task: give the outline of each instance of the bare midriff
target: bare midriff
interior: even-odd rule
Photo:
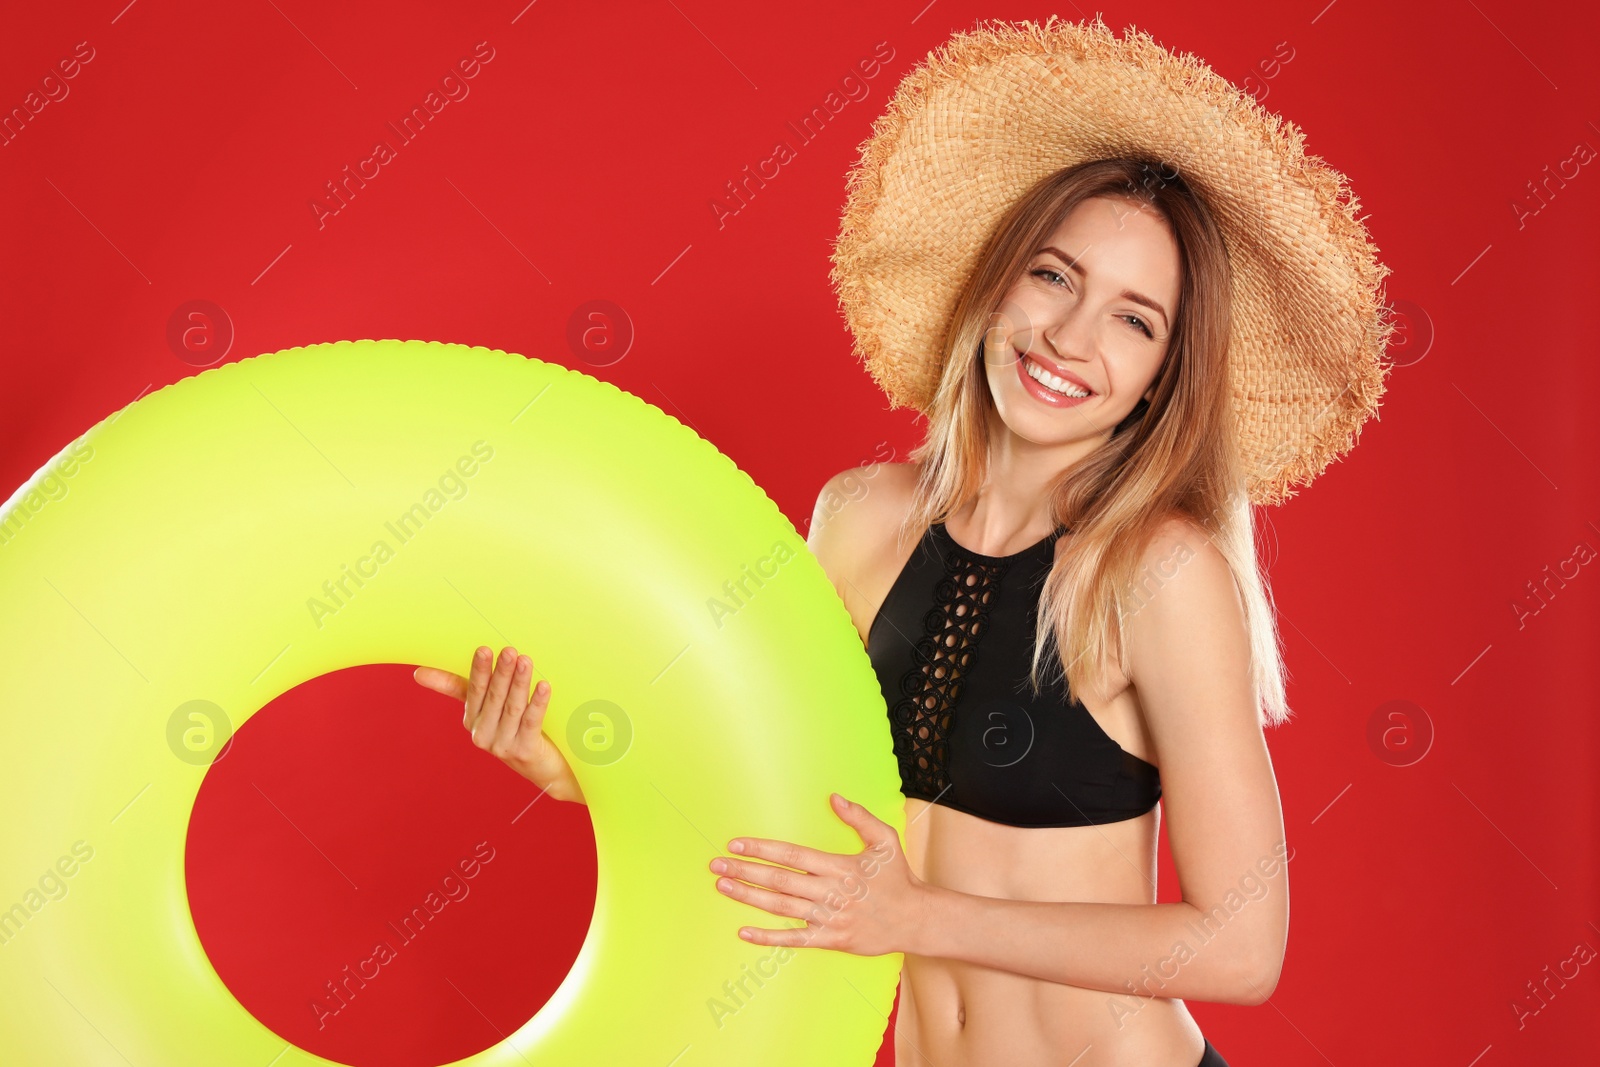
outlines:
[[[1065,985],[957,960],[905,954],[895,1035],[896,1063],[902,1067],[997,1067],[1011,1064],[1086,1067],[1139,1064],[1143,1067],[1194,1067],[1204,1050],[1201,1032],[1182,1001]],[[913,871],[926,882],[973,895],[1023,900],[1154,904],[1160,806],[1135,819],[1093,827],[1021,828],[992,822],[921,799],[906,799],[906,854]]]

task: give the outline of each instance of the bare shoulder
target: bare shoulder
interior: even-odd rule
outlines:
[[[1174,647],[1192,645],[1200,633],[1236,638],[1243,636],[1245,621],[1243,602],[1230,563],[1208,534],[1193,518],[1174,514],[1161,523],[1144,544],[1135,584],[1135,601],[1130,621],[1130,656],[1136,680],[1142,658],[1147,669],[1153,664],[1139,653],[1145,649],[1158,656],[1171,657]]]
[[[1214,580],[1218,568],[1227,573],[1227,562],[1206,531],[1191,517],[1175,513],[1164,519],[1146,540],[1141,555],[1141,567],[1159,573],[1168,573],[1180,565],[1198,561],[1202,564],[1198,573],[1207,573]]]
[[[916,464],[883,462],[849,468],[829,478],[818,494],[808,533],[808,545],[837,585],[841,578],[855,579],[881,541],[891,538],[909,509],[916,482]]]
[[[818,494],[806,541],[863,632],[887,590],[881,576],[897,557],[908,556],[913,546],[899,543],[899,527],[910,509],[916,485],[917,471],[915,463],[882,462],[848,468],[828,479]]]

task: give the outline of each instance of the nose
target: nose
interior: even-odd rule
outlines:
[[[1066,306],[1061,306],[1054,310],[1049,319],[1039,323],[1037,329],[1063,361],[1082,362],[1093,349],[1092,326],[1088,320],[1089,314],[1084,302],[1078,301]]]

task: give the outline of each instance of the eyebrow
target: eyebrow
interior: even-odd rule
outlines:
[[[1167,311],[1157,302],[1148,296],[1130,289],[1125,289],[1119,296],[1157,312],[1162,318],[1164,326],[1170,325],[1170,321]],[[1085,271],[1075,258],[1070,256],[1053,246],[1046,246],[1040,249],[1040,253],[1051,253],[1061,260],[1069,270],[1074,271],[1081,276],[1085,276]]]

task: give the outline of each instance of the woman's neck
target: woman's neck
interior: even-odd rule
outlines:
[[[1006,553],[993,550],[1035,543],[1057,528],[1050,509],[1050,491],[1065,470],[1090,452],[1093,442],[1073,442],[1063,445],[1043,447],[1014,435],[995,411],[991,413],[987,478],[976,497],[951,517],[951,522],[966,544],[976,551],[999,556]]]

